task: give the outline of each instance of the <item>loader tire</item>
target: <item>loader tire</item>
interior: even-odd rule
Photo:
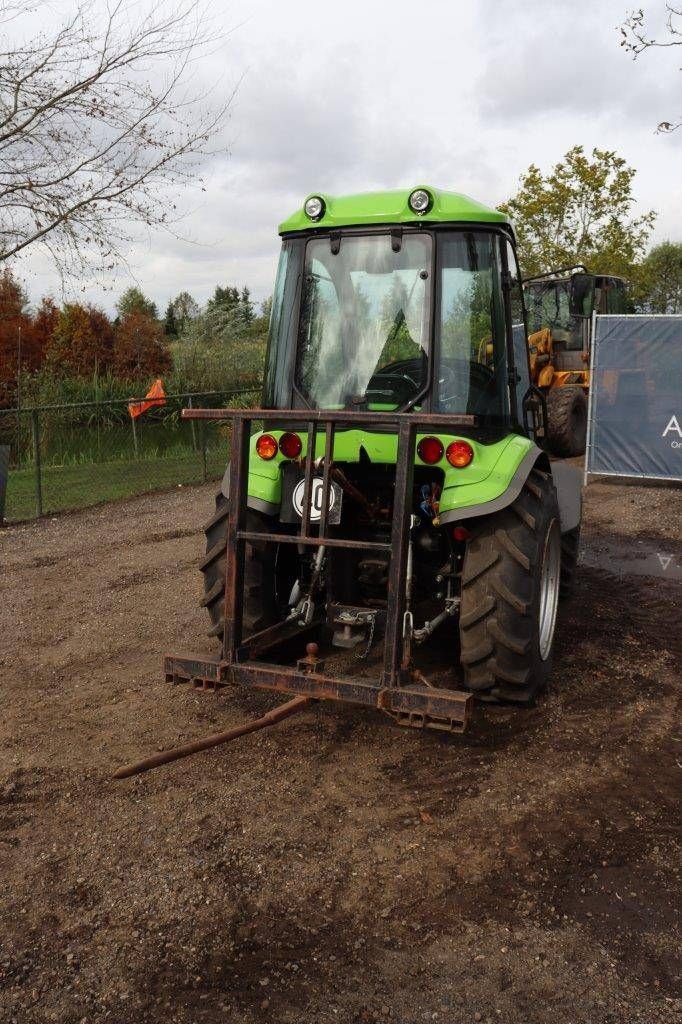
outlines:
[[[561,535],[561,573],[560,598],[564,599],[572,593],[574,587],[580,540],[580,525]]]
[[[587,401],[583,388],[576,386],[564,386],[551,389],[546,395],[548,427],[548,439],[550,450],[559,457],[569,457],[583,454],[585,450],[587,429]]]
[[[276,548],[274,544],[246,544],[244,578],[243,632],[245,637],[267,627],[277,620],[275,589],[276,567]],[[216,497],[216,511],[205,527],[206,541],[206,553],[199,566],[204,578],[204,595],[200,604],[207,609],[211,624],[207,634],[222,642],[224,627],[224,590],[226,563],[227,524],[229,500],[220,492]],[[270,521],[267,517],[249,509],[247,513],[246,526],[248,530],[267,532]]]
[[[465,685],[482,700],[528,704],[547,684],[550,675],[560,576],[561,540],[557,498],[550,474],[536,468],[531,473],[518,498],[508,507],[482,520],[468,543],[463,565],[459,627],[461,660]]]

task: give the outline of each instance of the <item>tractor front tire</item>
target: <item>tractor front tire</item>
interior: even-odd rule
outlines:
[[[463,566],[459,627],[461,660],[466,687],[481,699],[529,704],[547,684],[550,675],[561,569],[561,538],[557,496],[550,474],[535,467],[531,472],[518,498],[508,507],[481,520],[467,546]]]
[[[243,633],[245,637],[253,634],[277,621],[276,593],[276,545],[263,543],[253,544],[246,543],[244,581]],[[222,641],[224,629],[224,606],[228,511],[230,501],[220,492],[216,497],[216,512],[205,527],[206,541],[206,553],[199,566],[204,578],[204,595],[200,604],[207,609],[211,624],[207,634]],[[264,532],[271,530],[270,520],[265,516],[249,509],[246,518],[246,530]]]
[[[583,388],[576,386],[563,386],[550,389],[546,396],[548,427],[548,441],[551,452],[560,457],[580,456],[585,450],[587,430],[587,401]]]

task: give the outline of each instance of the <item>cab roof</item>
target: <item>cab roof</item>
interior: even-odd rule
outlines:
[[[278,227],[280,234],[321,229],[332,229],[364,225],[401,224],[426,224],[459,222],[474,223],[510,223],[508,217],[499,211],[486,206],[463,194],[437,189],[430,186],[417,185],[411,188],[377,192],[369,192],[343,196],[333,196],[320,192],[311,193],[296,211]],[[417,189],[425,189],[433,199],[428,212],[419,215],[409,207],[409,197]],[[321,198],[325,205],[324,213],[318,220],[311,220],[306,214],[304,208],[305,201],[314,196]]]

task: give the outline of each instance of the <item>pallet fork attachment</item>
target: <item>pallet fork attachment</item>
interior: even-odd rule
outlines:
[[[406,626],[410,619],[405,583],[409,558],[413,476],[417,432],[452,431],[458,427],[476,425],[474,416],[417,413],[381,413],[381,421],[396,430],[398,443],[390,543],[329,536],[327,524],[336,428],[376,425],[376,414],[361,412],[308,410],[222,409],[184,409],[183,419],[232,421],[229,514],[228,518],[223,641],[221,655],[169,655],[164,658],[165,677],[171,683],[188,682],[198,688],[216,690],[232,685],[265,690],[297,697],[264,717],[225,733],[164,753],[116,772],[117,779],[172,761],[275,723],[314,700],[335,700],[376,708],[393,718],[399,725],[462,733],[471,717],[473,697],[470,693],[432,686],[412,664],[412,633]],[[291,616],[246,639],[242,633],[242,587],[246,542],[290,544],[315,548],[320,553],[332,548],[389,553],[390,565],[380,677],[376,680],[326,674],[315,644],[309,643],[306,656],[294,668],[262,659],[280,643],[306,637],[327,618],[315,608],[315,592],[308,593],[307,614]],[[307,431],[302,518],[299,533],[261,533],[245,530],[251,425],[261,420]],[[312,479],[321,466],[316,460],[317,434],[321,427],[325,434],[320,521],[311,528],[310,502]]]

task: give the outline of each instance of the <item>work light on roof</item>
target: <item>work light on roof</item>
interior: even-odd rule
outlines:
[[[309,219],[316,221],[320,219],[323,215],[325,210],[325,204],[323,199],[318,196],[312,196],[306,200],[304,207],[305,212]]]
[[[432,204],[432,198],[429,192],[423,189],[416,189],[410,194],[408,202],[411,210],[418,215],[422,215],[429,211]]]

